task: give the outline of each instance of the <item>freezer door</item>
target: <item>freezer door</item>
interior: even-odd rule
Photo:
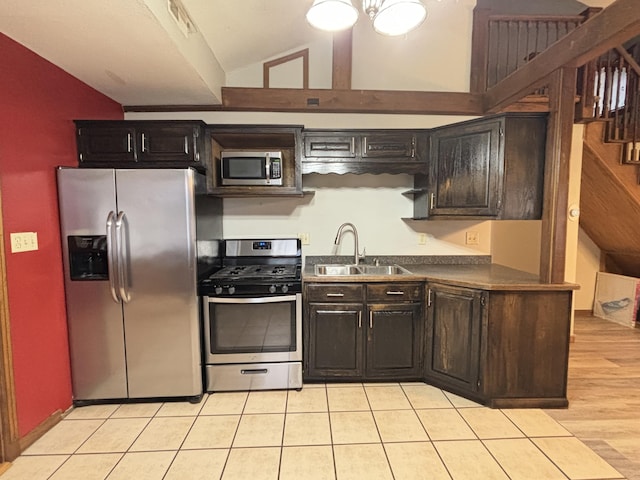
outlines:
[[[121,224],[118,229],[121,240],[121,261],[127,266],[123,270],[121,295],[125,298],[124,311],[129,394],[130,398],[200,395],[203,390],[201,366],[200,330],[196,283],[196,244],[194,174],[193,170],[161,169],[116,170],[118,207]]]
[[[89,274],[84,280],[76,275],[72,281],[70,273],[69,236],[83,238],[106,235],[106,224],[109,213],[116,211],[115,171],[111,169],[82,169],[58,168],[57,173],[65,281],[65,287],[73,390],[74,400],[89,400],[128,397],[126,375],[122,306],[112,298],[109,279],[96,279]],[[108,276],[113,277],[111,270]]]

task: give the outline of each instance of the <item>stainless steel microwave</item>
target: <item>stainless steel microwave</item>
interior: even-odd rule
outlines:
[[[221,181],[222,185],[233,186],[254,185],[277,186],[282,185],[282,152],[278,151],[267,152],[249,151],[223,151],[221,154]]]

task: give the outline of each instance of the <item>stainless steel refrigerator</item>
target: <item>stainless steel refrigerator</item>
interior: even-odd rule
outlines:
[[[57,173],[74,403],[110,399],[173,397],[200,397],[203,392],[200,318],[197,291],[197,239],[221,237],[221,200],[197,194],[204,190],[205,177],[190,169],[88,169],[58,168]]]

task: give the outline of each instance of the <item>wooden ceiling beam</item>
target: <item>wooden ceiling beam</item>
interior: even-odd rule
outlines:
[[[578,67],[632,38],[640,34],[640,11],[638,0],[618,0],[588,20],[539,54],[535,58],[488,90],[485,95],[485,110],[489,113],[500,111],[545,84],[549,75],[563,67]]]
[[[296,112],[353,113],[400,114],[444,115],[460,115],[479,116],[484,113],[481,94],[454,92],[389,91],[385,90],[344,90],[322,89],[276,89],[229,87],[222,87],[223,110],[234,111],[271,111]]]

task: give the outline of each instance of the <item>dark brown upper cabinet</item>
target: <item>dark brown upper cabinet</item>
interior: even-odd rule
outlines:
[[[427,153],[427,132],[420,130],[303,130],[302,135],[304,145],[302,163],[302,173],[352,173],[356,174],[371,173],[403,173],[412,174],[424,172]]]
[[[90,121],[80,120],[75,122],[76,127],[79,167],[137,168],[154,167],[194,167],[202,172],[205,168],[206,147],[204,141],[204,123],[197,121]]]
[[[429,166],[428,170],[415,176],[415,188],[411,192],[414,196],[414,219],[447,218],[540,219],[542,211],[544,166],[546,139],[546,115],[532,114],[505,114],[493,116],[433,129],[430,134]]]

